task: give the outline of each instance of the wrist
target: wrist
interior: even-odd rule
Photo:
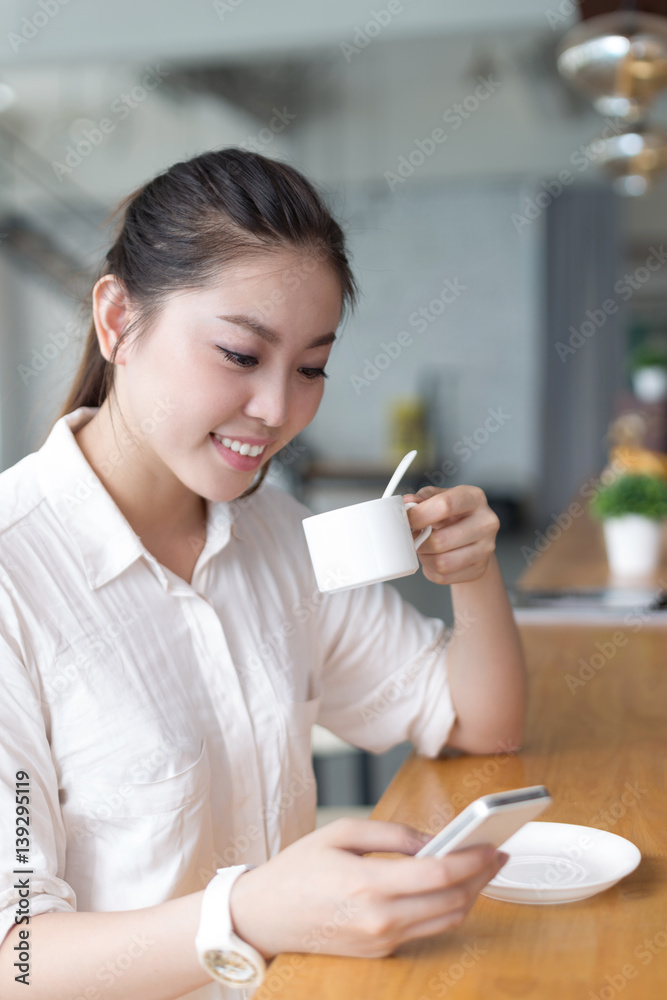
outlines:
[[[274,958],[276,953],[265,948],[257,938],[253,929],[256,925],[256,915],[253,911],[252,896],[252,880],[248,881],[245,876],[250,872],[243,872],[235,881],[230,892],[229,903],[229,912],[233,930],[239,938],[255,948],[267,962]]]
[[[453,605],[457,599],[465,598],[475,594],[476,590],[482,592],[490,587],[494,587],[497,583],[498,578],[502,584],[502,577],[497,558],[495,550],[489,557],[482,573],[474,579],[450,584]]]

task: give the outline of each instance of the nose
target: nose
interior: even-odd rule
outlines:
[[[276,428],[280,427],[287,422],[289,411],[289,391],[286,379],[282,379],[275,374],[260,380],[253,380],[252,391],[244,410],[245,414],[254,419],[258,419],[268,426]]]

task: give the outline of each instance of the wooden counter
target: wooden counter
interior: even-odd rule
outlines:
[[[525,746],[519,755],[471,756],[439,760],[410,757],[403,766],[373,812],[373,818],[405,822],[433,832],[439,828],[438,811],[455,797],[456,811],[481,794],[544,782],[555,800],[542,819],[598,827],[628,838],[643,852],[641,866],[614,887],[587,900],[551,906],[510,904],[480,897],[463,924],[452,932],[406,943],[390,958],[370,960],[304,955],[281,955],[272,963],[259,999],[294,1000],[433,1000],[447,995],[460,1000],[594,1000],[612,1000],[619,992],[624,1000],[660,1000],[667,995],[667,656],[664,628],[638,623],[621,629],[617,626],[524,626],[522,630],[532,686]],[[615,652],[585,681],[579,675],[600,647]]]
[[[518,588],[527,590],[627,586],[627,581],[621,581],[610,576],[601,523],[591,518],[579,503],[579,515],[574,517],[566,513],[560,516],[560,527],[554,520],[545,532],[537,534],[530,548],[539,553],[518,581]],[[632,581],[638,585],[658,586],[660,580],[664,581],[667,588],[667,523],[663,535],[662,559],[658,572]]]

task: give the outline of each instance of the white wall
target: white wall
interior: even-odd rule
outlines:
[[[541,180],[570,165],[570,157],[602,131],[605,122],[582,101],[575,101],[554,68],[554,48],[560,32],[547,30],[538,34],[521,32],[458,36],[444,34],[422,39],[373,43],[348,60],[333,49],[323,64],[319,90],[328,93],[328,100],[310,108],[291,131],[297,155],[309,173],[336,190],[344,182],[383,179],[386,171],[396,171],[402,155],[407,158],[417,141],[426,141],[438,127],[447,135],[407,183],[423,179],[529,177]],[[478,89],[482,80],[493,81],[485,94]],[[576,174],[586,179],[595,172],[592,167]],[[454,107],[465,102],[462,115]]]
[[[518,184],[477,184],[461,181],[444,186],[431,183],[412,186],[396,196],[380,190],[370,202],[367,192],[349,187],[346,202],[354,269],[362,284],[363,298],[352,321],[347,324],[333,350],[328,368],[330,376],[319,412],[304,436],[324,457],[361,463],[385,458],[388,442],[388,411],[392,398],[418,391],[422,377],[436,371],[455,373],[459,387],[454,399],[443,393],[443,418],[449,447],[459,440],[461,446],[450,456],[459,468],[458,480],[521,495],[532,492],[537,468],[536,416],[539,381],[540,290],[538,270],[541,259],[538,227],[519,236],[510,219],[519,206],[521,190]],[[483,426],[492,408],[500,413],[500,426],[488,436]],[[462,292],[445,294],[451,303],[437,303],[447,279]],[[470,456],[467,460],[463,436],[476,434]],[[388,363],[382,342],[396,345],[389,352],[399,355]],[[408,334],[398,354],[400,333]],[[413,315],[424,306],[429,316]]]

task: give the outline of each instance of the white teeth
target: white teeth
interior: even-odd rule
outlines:
[[[251,457],[255,457],[259,455],[265,450],[266,446],[252,445],[228,438],[215,435],[216,438],[226,447],[243,455],[247,455]]]

